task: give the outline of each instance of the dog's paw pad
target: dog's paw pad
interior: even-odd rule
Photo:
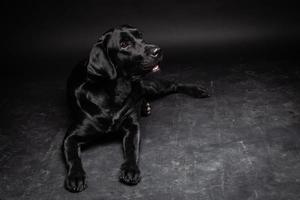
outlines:
[[[70,173],[66,178],[65,186],[67,190],[69,190],[71,192],[80,192],[86,189],[87,187],[86,181],[86,177],[84,172],[72,172],[74,173]]]
[[[123,165],[121,169],[121,170],[119,178],[120,182],[121,182],[128,185],[135,185],[139,183],[141,179],[140,171],[138,167],[139,166],[133,165]]]

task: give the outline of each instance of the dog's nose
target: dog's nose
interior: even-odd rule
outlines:
[[[156,57],[161,53],[161,49],[159,47],[156,47],[152,48],[151,52],[151,56]]]

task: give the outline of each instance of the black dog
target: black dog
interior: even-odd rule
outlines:
[[[88,60],[78,65],[73,71],[68,81],[68,100],[73,112],[74,120],[67,132],[64,142],[64,153],[68,169],[68,173],[66,179],[66,188],[72,192],[80,192],[86,188],[86,176],[80,158],[80,145],[90,142],[101,135],[113,134],[118,132],[123,134],[123,146],[125,161],[121,166],[120,181],[126,184],[133,185],[138,183],[141,178],[138,163],[139,155],[140,131],[139,119],[141,115],[150,115],[150,105],[148,101],[166,95],[173,93],[184,93],[197,98],[201,98],[209,96],[206,90],[197,85],[189,84],[190,85],[163,80],[145,80],[145,75],[151,72],[155,72],[159,70],[159,64],[162,59],[162,51],[158,46],[145,43],[140,32],[136,28],[126,25],[110,30],[103,34],[93,47]]]

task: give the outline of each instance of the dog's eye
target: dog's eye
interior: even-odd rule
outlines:
[[[131,45],[131,42],[129,41],[122,41],[120,44],[121,48],[126,48]]]

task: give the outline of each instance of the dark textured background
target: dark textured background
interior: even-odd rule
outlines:
[[[300,32],[299,8],[294,1],[268,1],[264,0],[240,1],[235,0],[219,1],[131,1],[83,1],[79,3],[69,1],[5,1],[2,7],[2,62],[0,72],[0,200],[59,200],[63,199],[120,200],[255,200],[300,200],[300,65],[298,61]],[[180,94],[176,94],[152,103],[152,115],[141,120],[142,137],[141,160],[142,182],[131,188],[118,182],[119,168],[123,160],[121,146],[118,142],[105,143],[86,150],[81,154],[88,179],[88,189],[80,194],[72,194],[64,189],[65,168],[60,147],[66,130],[70,122],[65,98],[65,81],[72,67],[80,60],[88,55],[91,46],[103,31],[120,24],[129,24],[139,27],[144,33],[145,39],[161,46],[166,54],[158,76],[185,82],[200,83],[210,90],[212,97],[204,99],[194,99]]]
[[[278,58],[294,57],[298,55],[300,34],[300,17],[296,1],[282,1],[260,0],[244,1],[232,0],[222,1],[218,0],[206,1],[188,1],[184,0],[174,1],[140,1],[136,0],[116,1],[105,0],[99,1],[77,1],[65,0],[61,1],[22,1],[18,2],[10,1],[5,1],[4,11],[8,14],[4,17],[4,32],[7,36],[2,38],[2,46],[9,55],[5,55],[11,67],[1,66],[1,70],[12,72],[17,72],[17,74],[30,73],[35,70],[43,70],[47,68],[52,72],[70,69],[69,65],[61,66],[61,63],[74,64],[78,58],[86,56],[92,44],[103,32],[112,27],[122,24],[130,24],[139,28],[145,33],[145,39],[161,45],[165,50],[166,55],[184,59],[191,59],[192,54],[195,58],[202,58],[213,62],[219,59],[238,59],[242,57],[263,58],[267,57]]]

